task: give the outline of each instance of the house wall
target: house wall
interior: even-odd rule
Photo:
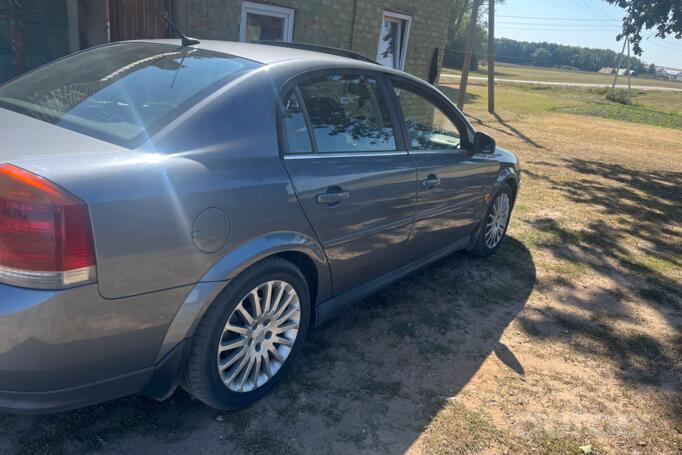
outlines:
[[[451,12],[451,0],[432,0],[419,2],[412,0],[280,0],[276,2],[260,2],[292,8],[295,12],[293,37],[295,41],[353,50],[374,59],[377,52],[381,23],[384,10],[412,16],[406,59],[405,70],[427,80],[434,49],[439,48],[439,69],[447,36],[447,26]],[[28,70],[81,48],[106,42],[106,25],[103,12],[98,10],[97,5],[105,5],[102,0],[89,0],[78,2],[71,0],[20,0],[23,29],[24,52],[23,67]],[[172,14],[176,22],[191,35],[204,39],[238,40],[242,0],[171,0]],[[9,0],[0,0],[0,83],[18,74],[11,49]],[[80,8],[74,8],[74,4],[80,4]]]
[[[442,61],[443,50],[447,39],[447,25],[450,17],[452,1],[446,0],[432,0],[419,2],[412,0],[282,0],[275,2],[259,2],[295,9],[293,41],[347,49],[360,53],[372,59],[376,57],[383,14],[385,10],[412,16],[405,70],[422,78],[427,79],[435,47],[439,49],[439,68]],[[188,33],[199,38],[238,41],[242,2],[238,0],[185,0]],[[356,8],[354,28],[353,23],[354,7]]]
[[[36,67],[69,53],[70,49],[70,43],[68,25],[68,14],[66,0],[23,0],[18,3],[19,7],[10,12],[10,0],[0,0],[0,82],[4,81],[18,75],[22,72]],[[23,43],[20,47],[22,54],[18,60],[12,50],[11,27],[11,17],[15,17],[15,22],[20,30],[21,39]]]
[[[9,9],[8,0],[0,0],[0,83],[8,79],[13,73],[11,48],[10,39],[9,14]]]

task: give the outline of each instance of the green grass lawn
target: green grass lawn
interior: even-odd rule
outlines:
[[[682,129],[682,93],[674,92],[661,92],[634,90],[631,105],[626,105],[606,100],[607,89],[593,89],[547,86],[502,85],[497,86],[496,99],[498,110],[511,111],[509,115],[539,114],[545,112],[567,113],[606,118],[677,129]],[[487,87],[479,84],[471,84],[468,91],[467,109],[482,110],[487,104]],[[440,87],[452,99],[456,99],[456,86],[449,85]]]
[[[508,64],[496,64],[496,74],[498,78],[504,79],[538,81],[557,82],[580,83],[610,84],[613,80],[613,76],[597,73],[573,70],[514,65]],[[682,89],[682,82],[674,81],[666,81],[646,78],[634,77],[632,80],[633,85],[666,87]],[[481,66],[479,71],[472,72],[471,75],[481,77],[487,76],[487,67]],[[461,70],[451,69],[444,69],[444,74],[459,74]],[[619,77],[619,84],[627,84],[627,78]]]

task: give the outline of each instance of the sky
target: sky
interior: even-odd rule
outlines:
[[[612,49],[619,53],[622,49],[623,43],[616,40],[624,13],[623,9],[609,4],[604,0],[505,0],[505,4],[496,6],[496,36],[523,41],[542,41],[587,47]],[[682,69],[682,41],[672,37],[662,40],[653,36],[655,29],[642,34],[644,38],[641,45],[644,52],[640,58],[645,62]]]

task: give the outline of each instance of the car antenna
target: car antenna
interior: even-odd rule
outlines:
[[[159,14],[175,33],[181,37],[182,46],[189,46],[193,45],[200,44],[200,40],[186,36],[185,34],[181,32],[175,23],[169,18],[167,14],[162,13],[157,6],[152,3],[150,4],[157,14]]]

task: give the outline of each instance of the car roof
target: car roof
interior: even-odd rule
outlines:
[[[351,68],[359,68],[369,70],[378,71],[411,80],[428,86],[432,86],[414,75],[369,61],[356,59],[335,54],[284,46],[264,44],[228,41],[214,40],[201,40],[199,44],[190,46],[193,48],[222,53],[254,61],[266,65],[291,62],[307,63],[310,68],[322,68],[332,66],[337,66]],[[176,46],[181,45],[180,39],[146,39],[127,42],[155,43]]]
[[[285,61],[318,61],[323,60],[327,63],[334,61],[341,64],[357,63],[358,60],[332,54],[283,46],[241,42],[210,40],[203,40],[198,44],[190,46],[199,49],[203,49],[227,54],[255,61],[264,64],[270,64]],[[137,40],[140,42],[147,42],[174,45],[178,45],[180,40],[174,39],[165,39],[161,40]],[[380,68],[385,68],[380,65],[367,62],[366,64]]]

